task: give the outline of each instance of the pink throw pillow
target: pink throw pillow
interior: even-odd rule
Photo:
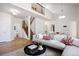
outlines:
[[[44,38],[42,39],[48,40],[52,39],[50,38],[52,37],[47,35],[42,37]]]
[[[67,45],[73,45],[73,38],[72,40],[70,36],[70,38],[66,37],[68,38],[63,38],[61,42]]]

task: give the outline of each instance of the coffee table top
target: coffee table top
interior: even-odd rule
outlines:
[[[24,51],[25,53],[29,55],[36,56],[37,55],[43,54],[46,51],[46,46],[43,45],[30,44],[31,45],[25,46]],[[33,47],[30,49],[28,47]],[[40,46],[42,46],[40,47]],[[42,48],[41,48],[42,47]]]

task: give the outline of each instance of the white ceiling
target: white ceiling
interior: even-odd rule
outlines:
[[[15,16],[20,18],[24,18],[23,19],[27,17],[28,16],[29,16],[31,15],[27,12],[26,14],[26,10],[23,9],[15,6],[11,4],[7,3],[0,3],[0,10],[1,12],[5,12],[10,14],[13,15],[11,11],[10,9],[15,9],[19,11],[19,12],[21,12],[16,15],[13,16]]]
[[[43,5],[47,6],[45,7],[47,8],[53,13],[57,14],[58,15],[62,14],[61,13],[61,9],[63,9],[63,14],[68,17],[66,19],[70,20],[74,19],[75,21],[78,17],[79,13],[79,3],[62,3],[64,4],[60,3],[47,3]]]
[[[22,6],[20,7],[14,4],[10,3],[0,3],[0,10],[1,12],[5,12],[10,14],[13,15],[10,9],[15,9],[19,11],[19,12],[21,12],[16,15],[14,15],[14,16],[24,19],[26,19],[26,17],[31,16],[37,17],[40,18],[47,20],[51,19],[46,17],[45,16],[38,13],[32,10],[28,10],[27,8],[27,11],[25,7],[22,8]],[[18,4],[18,3],[17,2],[17,4]],[[26,4],[25,3],[25,5],[26,5]],[[29,6],[29,8],[30,8],[30,7]],[[24,10],[24,8],[25,8],[25,9]]]
[[[26,13],[26,10],[20,8],[8,3],[0,3],[0,11],[6,12],[12,14],[10,11],[11,7],[13,9],[17,9],[20,13],[18,15],[14,15],[17,17],[24,18],[26,18],[26,17],[31,15],[32,14],[27,11]],[[64,14],[68,17],[74,19],[76,18],[78,12],[77,12],[79,9],[76,8],[79,6],[79,3],[64,3],[63,6],[64,4],[63,11],[64,9]],[[56,14],[60,14],[61,12],[62,6],[61,5],[63,4],[59,3],[46,3],[44,4],[52,13]]]
[[[60,10],[65,7],[75,7],[79,7],[79,3],[44,3],[42,4],[46,6],[45,7],[52,11],[54,10],[52,9],[56,9],[55,8],[59,10],[60,8]],[[71,8],[69,8],[69,9],[70,9]]]
[[[79,6],[79,3],[42,3],[45,5],[60,5],[71,6]]]

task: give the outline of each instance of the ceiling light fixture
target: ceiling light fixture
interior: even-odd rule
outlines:
[[[63,3],[62,5],[61,9],[62,7],[61,12],[61,16],[60,14],[58,18],[61,19],[67,18],[66,17],[63,12]]]
[[[63,19],[67,17],[65,15],[61,15],[60,14],[59,19]]]
[[[21,12],[17,11],[19,10],[14,9],[10,9],[10,10],[13,15],[16,15]]]

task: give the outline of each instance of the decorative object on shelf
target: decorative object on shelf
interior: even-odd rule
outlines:
[[[32,10],[33,10],[40,13],[44,15],[45,13],[44,9],[45,9],[41,4],[37,3],[33,3],[32,6]]]

